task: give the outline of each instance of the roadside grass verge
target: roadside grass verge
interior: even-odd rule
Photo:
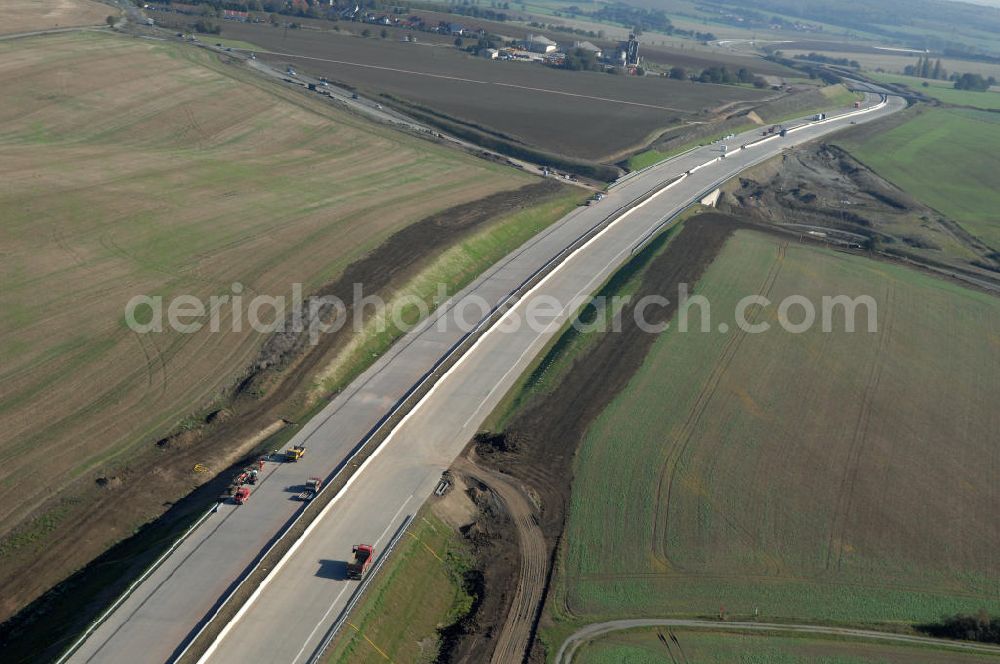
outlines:
[[[369,366],[399,338],[420,321],[421,304],[432,311],[436,308],[439,285],[446,286],[448,296],[455,294],[470,283],[480,274],[512,251],[567,214],[582,202],[580,192],[571,190],[548,201],[503,217],[460,243],[447,249],[389,298],[385,314],[372,316],[344,350],[318,376],[314,397],[339,391]],[[397,307],[400,314],[394,317],[387,313]]]
[[[474,599],[465,590],[463,575],[471,569],[472,557],[460,535],[427,510],[422,510],[401,540],[391,558],[369,588],[365,597],[351,615],[334,642],[327,660],[328,664],[346,664],[381,661],[422,663],[435,661],[440,645],[439,629],[449,625],[468,612]]]
[[[625,301],[637,291],[644,273],[653,259],[666,248],[672,238],[682,231],[684,220],[697,213],[703,208],[699,205],[688,209],[680,215],[674,225],[659,235],[637,255],[612,275],[593,296],[589,302],[555,335],[507,393],[480,428],[486,431],[503,431],[510,419],[536,399],[553,389],[566,376],[574,361],[585,354],[613,325]]]

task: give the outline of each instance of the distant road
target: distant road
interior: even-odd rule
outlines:
[[[560,647],[555,659],[555,664],[569,664],[578,648],[586,642],[613,632],[644,627],[655,627],[704,628],[727,631],[754,631],[777,632],[845,637],[862,640],[889,642],[908,645],[946,647],[969,652],[1000,655],[1000,646],[969,642],[956,641],[859,629],[833,627],[816,625],[746,622],[727,622],[704,620],[666,619],[628,619],[595,623],[582,628],[567,638]]]

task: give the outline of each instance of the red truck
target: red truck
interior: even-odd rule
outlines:
[[[375,557],[375,550],[373,546],[364,544],[353,545],[354,560],[347,563],[347,572],[348,578],[358,580],[363,579]]]
[[[250,489],[246,486],[242,486],[236,490],[233,497],[235,502],[241,505],[246,503],[249,497],[250,493]]]

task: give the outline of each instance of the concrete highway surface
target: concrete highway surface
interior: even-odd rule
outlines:
[[[760,129],[727,140],[728,155],[723,159],[720,144],[705,146],[625,178],[610,189],[602,202],[575,210],[498,263],[401,340],[304,427],[290,443],[308,445],[307,455],[297,463],[267,464],[246,506],[222,505],[217,513],[210,513],[70,652],[69,662],[133,663],[174,661],[270,541],[301,508],[294,496],[309,476],[329,477],[381,419],[483,315],[475,298],[492,306],[500,303],[540,269],[620,207],[656,191],[651,198],[625,212],[565,258],[476,341],[401,421],[280,563],[211,646],[202,661],[224,663],[308,661],[348,601],[359,582],[346,579],[345,564],[355,543],[375,544],[379,552],[403,521],[418,510],[446,469],[524,369],[581,303],[669,218],[725,180],[791,146],[813,140],[854,122],[863,123],[904,108],[903,100],[869,95],[862,113],[846,112],[822,122],[787,123],[790,133],[741,150],[740,145],[761,139]],[[530,310],[544,325],[514,325]]]

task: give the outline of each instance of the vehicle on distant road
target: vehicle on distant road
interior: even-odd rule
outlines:
[[[295,462],[302,458],[306,451],[306,446],[294,446],[285,452],[285,460],[291,462]]]

